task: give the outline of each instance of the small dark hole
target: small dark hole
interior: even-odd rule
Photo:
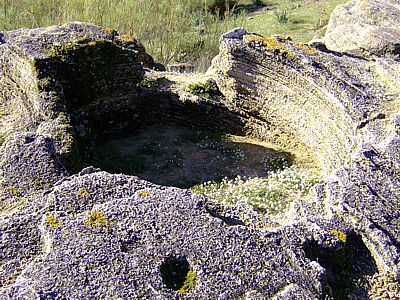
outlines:
[[[178,258],[170,258],[165,259],[167,260],[161,265],[160,270],[163,282],[166,286],[168,288],[176,291],[180,290],[183,286],[187,275],[190,269],[188,261],[184,257]]]

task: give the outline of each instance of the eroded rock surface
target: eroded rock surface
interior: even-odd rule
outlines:
[[[382,118],[391,110],[398,95],[400,78],[397,71],[391,73],[383,71],[382,77],[377,75],[377,70],[383,65],[389,64],[394,71],[400,67],[399,63],[394,61],[373,61],[331,52],[323,52],[305,45],[292,42],[279,37],[267,38],[247,32],[242,28],[221,36],[220,54],[215,58],[208,72],[216,81],[227,102],[254,121],[248,123],[249,131],[254,135],[267,140],[290,147],[302,147],[315,155],[327,172],[343,164],[354,147],[354,137],[358,128],[371,119]],[[385,83],[392,80],[393,84]]]
[[[206,77],[212,87],[212,95],[189,95],[177,76],[147,72],[146,78],[153,80],[141,82],[144,71],[141,63],[151,62],[138,41],[101,27],[76,22],[60,26],[29,30],[25,29],[1,33],[0,57],[2,65],[2,102],[1,131],[10,135],[0,148],[2,213],[0,217],[0,299],[82,299],[89,298],[142,299],[278,299],[371,298],[394,299],[400,297],[400,226],[398,212],[400,118],[398,114],[399,84],[399,63],[392,57],[358,57],[328,50],[321,43],[315,48],[277,37],[267,38],[238,29],[221,36],[221,49]],[[75,151],[81,150],[76,139],[92,139],[103,129],[113,134],[126,125],[114,123],[129,114],[137,126],[148,120],[174,120],[179,124],[197,124],[209,128],[246,133],[283,145],[313,153],[327,173],[335,169],[328,182],[315,188],[311,197],[294,201],[287,213],[272,218],[246,206],[222,207],[186,190],[156,185],[133,176],[110,174],[89,166],[69,177]],[[188,271],[195,272],[197,277],[186,293],[179,292]],[[193,119],[183,115],[185,111],[200,117]]]
[[[375,0],[353,0],[335,9],[331,15],[326,33],[323,40],[329,50],[348,53],[364,56],[387,56],[399,60],[400,56],[400,38],[398,34],[400,19],[400,3],[395,1]]]

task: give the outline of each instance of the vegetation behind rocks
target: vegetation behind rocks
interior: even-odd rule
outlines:
[[[316,34],[322,34],[330,13],[336,5],[344,3],[348,0],[313,1],[303,0],[287,0],[276,2],[269,0],[204,0],[200,1],[190,0],[125,0],[103,0],[99,1],[89,0],[39,0],[35,1],[15,0],[5,0],[0,3],[0,30],[10,30],[22,27],[32,28],[65,23],[71,21],[82,21],[114,29],[121,33],[139,37],[145,46],[148,53],[153,56],[156,61],[165,65],[172,62],[195,62],[195,71],[203,71],[208,68],[211,60],[219,51],[219,37],[225,32],[236,27],[245,26],[250,30],[266,36],[276,33],[293,35],[298,41],[306,42]],[[283,10],[285,23],[281,24],[280,19],[273,17],[282,14]]]

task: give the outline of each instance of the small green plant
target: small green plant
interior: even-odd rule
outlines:
[[[197,277],[197,274],[191,270],[190,269],[186,276],[185,280],[182,287],[177,291],[181,293],[186,293],[193,289],[195,285],[195,281]]]
[[[209,91],[210,93],[211,87],[209,83],[196,83],[194,84],[190,84],[188,87],[188,92],[189,92],[194,95],[198,95],[201,98],[209,98],[210,96]]]
[[[156,79],[148,78],[146,78],[141,81],[141,82],[137,84],[137,86],[146,87],[155,87],[159,85],[159,84]]]
[[[300,170],[296,165],[282,169],[284,170],[271,171],[268,178],[242,178],[240,175],[233,179],[224,178],[220,183],[210,181],[190,188],[190,192],[200,193],[213,200],[227,205],[245,203],[253,206],[263,212],[274,214],[285,211],[289,206],[290,202],[297,197],[308,194],[313,185],[324,182],[319,177],[305,170]]]
[[[88,213],[88,220],[84,223],[91,226],[94,226],[96,231],[103,232],[107,231],[108,232],[112,231],[111,230],[111,225],[109,224],[114,224],[114,222],[110,221],[106,215],[104,215],[102,211],[96,211]],[[105,227],[107,229],[102,231],[101,227]]]
[[[278,23],[282,24],[283,23],[287,23],[287,20],[288,22],[290,16],[289,15],[289,9],[284,7],[282,8],[278,8],[274,10],[274,14],[278,22]]]
[[[62,225],[63,223],[63,222],[58,220],[58,214],[54,212],[52,213],[47,213],[45,217],[45,221],[53,227],[58,227]]]

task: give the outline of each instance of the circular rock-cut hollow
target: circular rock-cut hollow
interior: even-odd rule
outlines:
[[[180,257],[176,258],[172,257],[167,257],[160,267],[160,272],[163,282],[167,288],[177,291],[181,291],[184,286],[186,280],[190,271],[190,267],[189,263],[185,257]]]

